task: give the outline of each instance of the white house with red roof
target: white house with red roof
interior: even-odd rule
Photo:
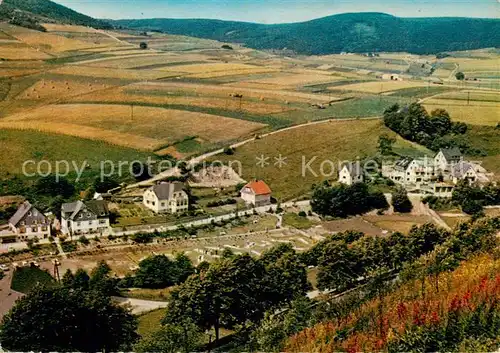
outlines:
[[[267,205],[271,203],[271,190],[269,186],[265,182],[261,180],[256,180],[251,182],[244,186],[241,190],[241,198],[248,204],[253,205],[257,207]]]

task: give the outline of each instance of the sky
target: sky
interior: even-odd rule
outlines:
[[[350,12],[383,12],[402,17],[438,17],[447,16],[500,18],[500,0],[351,0],[52,0],[78,11],[97,18],[121,19],[132,18],[205,18],[265,23],[283,23],[304,21],[339,13]]]

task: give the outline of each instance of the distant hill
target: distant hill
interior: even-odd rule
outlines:
[[[198,19],[150,19],[109,21],[117,25],[135,29],[158,30],[168,33],[240,43],[255,49],[287,49],[303,54],[315,55],[346,52],[371,52],[384,51],[389,52],[402,51],[419,54],[433,54],[446,51],[466,50],[500,46],[500,19],[448,18],[401,18],[381,13],[347,13],[322,18],[306,22],[270,25],[230,21]]]
[[[53,22],[57,23],[79,25],[88,26],[96,28],[111,28],[110,24],[104,21],[95,19],[48,0],[3,0],[0,5],[0,20],[7,20],[14,24],[39,30],[43,30],[39,23],[42,22]]]

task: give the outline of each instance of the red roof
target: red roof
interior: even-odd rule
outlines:
[[[252,189],[255,194],[258,195],[262,195],[271,194],[271,190],[267,184],[263,181],[262,180],[259,180],[248,183],[245,187]]]

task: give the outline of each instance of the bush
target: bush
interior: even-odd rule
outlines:
[[[472,200],[466,199],[462,205],[462,211],[470,215],[480,214],[483,210],[483,208],[480,203],[474,200]]]
[[[90,243],[89,239],[82,235],[83,236],[80,236],[78,240],[81,244],[86,245],[88,245]]]
[[[227,155],[232,155],[236,152],[235,151],[232,147],[227,147],[224,149],[224,153]]]
[[[307,217],[307,215],[305,211],[301,211],[297,214],[301,217]]]
[[[148,44],[145,42],[141,42],[140,45],[140,49],[146,49],[148,48]]]
[[[152,242],[155,236],[155,234],[153,233],[138,233],[130,236],[130,239],[136,243],[148,243]]]
[[[407,195],[406,190],[402,189],[404,188],[399,188],[396,192],[392,194],[392,204],[396,212],[404,213],[408,213],[412,211],[413,206]]]
[[[72,241],[65,241],[61,243],[61,246],[64,252],[73,252],[77,250],[77,246],[76,242]]]

